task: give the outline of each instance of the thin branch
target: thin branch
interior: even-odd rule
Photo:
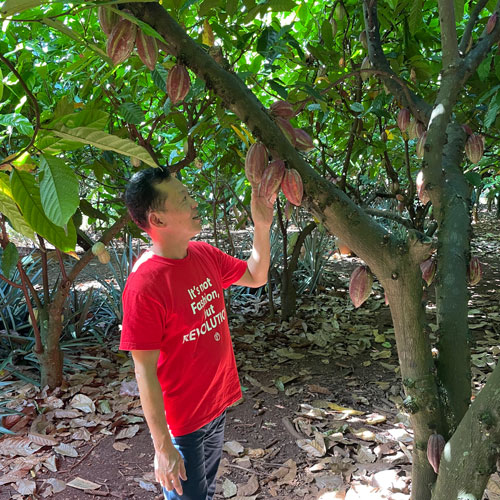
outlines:
[[[20,285],[10,280],[6,277],[1,274],[0,275],[0,279],[1,279],[7,283],[11,286],[18,289],[22,289],[23,287]]]
[[[388,219],[393,220],[406,227],[412,229],[414,228],[411,221],[400,216],[392,212],[383,210],[369,209],[365,209],[366,213],[373,216],[380,217]]]
[[[473,29],[479,17],[480,12],[485,6],[488,2],[488,0],[479,0],[470,16],[466,26],[461,40],[459,46],[459,52],[464,55],[467,51],[467,48],[471,39]]]

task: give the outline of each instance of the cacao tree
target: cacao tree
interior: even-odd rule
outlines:
[[[24,49],[1,58],[5,66],[3,123],[16,130],[9,145],[1,145],[11,184],[25,160],[36,176],[40,168],[37,154],[58,155],[68,161],[79,146],[88,158],[78,166],[103,176],[102,150],[111,151],[106,175],[119,176],[127,172],[123,155],[150,165],[167,164],[195,186],[200,180],[208,200],[215,199],[203,177],[203,171],[228,174],[244,186],[244,159],[252,143],[261,142],[267,148],[272,163],[297,171],[305,188],[301,206],[356,253],[368,267],[360,276],[375,276],[384,288],[393,320],[403,384],[414,433],[412,499],[480,498],[497,457],[499,432],[498,367],[471,405],[470,347],[467,314],[471,227],[470,218],[470,174],[497,176],[487,159],[497,152],[496,127],[499,102],[496,70],[499,2],[482,0],[476,2],[411,0],[310,2],[245,0],[189,2],[166,0],[160,3],[100,2],[101,15],[125,19],[134,30],[156,39],[157,63],[137,45],[138,57],[133,50],[131,30],[114,31],[100,22],[95,4],[54,2],[48,6],[34,0],[23,5],[7,0],[0,10],[9,27],[1,45],[13,51],[16,42],[24,42]],[[437,359],[433,359],[422,303],[422,271],[420,267],[437,249],[435,282],[438,324]],[[429,436],[441,435],[446,443],[439,460],[438,475],[427,458]],[[54,75],[45,69],[51,58],[58,63]],[[271,175],[264,185],[274,185],[277,175]],[[12,199],[26,221],[19,199]],[[279,115],[291,107],[294,115]],[[39,50],[51,46],[55,52]]]

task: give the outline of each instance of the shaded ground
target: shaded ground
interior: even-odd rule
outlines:
[[[313,298],[301,296],[297,319],[287,324],[269,316],[266,298],[249,297],[240,305],[233,304],[230,321],[244,396],[243,401],[229,410],[226,431],[226,446],[220,470],[216,498],[251,499],[319,499],[322,493],[331,492],[327,499],[366,500],[384,498],[400,500],[409,498],[412,435],[404,409],[391,321],[381,290],[376,284],[369,300],[356,311],[348,299],[347,287],[349,274],[359,261],[353,257],[332,261],[330,286]],[[88,370],[71,375],[70,386],[52,395],[40,394],[30,384],[19,383],[10,395],[27,414],[16,425],[18,437],[0,439],[0,500],[27,498],[87,499],[100,498],[162,499],[152,473],[152,446],[134,388],[132,363],[126,354],[116,351],[117,335],[106,345],[95,345],[82,352],[68,352],[68,358],[84,363]],[[475,228],[475,247],[483,265],[484,279],[471,290],[470,322],[474,340],[473,361],[474,388],[479,390],[496,361],[499,351],[500,317],[498,310],[500,275],[498,256],[500,241],[498,221],[482,214],[481,221]],[[500,481],[495,474],[489,486],[488,500],[499,499]],[[427,306],[431,338],[435,329],[431,289]],[[39,411],[25,402],[35,403]]]

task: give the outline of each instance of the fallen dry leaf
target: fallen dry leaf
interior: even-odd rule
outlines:
[[[95,490],[101,487],[103,485],[78,477],[75,478],[66,485],[76,489],[85,490]]]

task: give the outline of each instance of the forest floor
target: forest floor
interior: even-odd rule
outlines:
[[[250,500],[279,499],[408,500],[411,487],[412,432],[404,409],[401,382],[389,308],[385,305],[383,291],[376,282],[371,297],[357,310],[348,298],[349,273],[361,262],[355,257],[333,256],[325,284],[315,296],[300,295],[296,319],[286,323],[270,315],[267,297],[248,296],[245,301],[231,303],[230,324],[244,397],[228,411],[224,451],[218,475],[216,499]],[[13,427],[17,435],[0,438],[0,500],[51,498],[70,500],[105,498],[150,500],[163,498],[153,472],[153,447],[141,412],[130,356],[118,350],[118,331],[104,344],[94,344],[65,354],[82,368],[68,375],[66,386],[50,395],[23,381],[4,389],[3,397],[16,402],[8,405],[23,408],[24,415]],[[473,253],[479,256],[483,266],[483,280],[471,290],[469,318],[472,335],[472,366],[474,394],[481,388],[496,363],[500,349],[500,268],[499,263],[500,233],[498,221],[483,211],[474,227]],[[435,308],[430,290],[426,297],[427,333],[435,341]],[[484,499],[500,500],[500,476],[492,475]]]

